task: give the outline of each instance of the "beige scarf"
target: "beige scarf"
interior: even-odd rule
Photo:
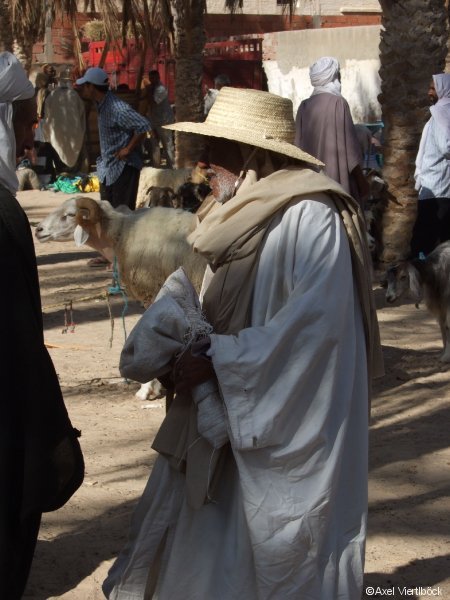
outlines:
[[[293,201],[312,197],[320,192],[331,196],[341,217],[349,239],[354,276],[362,308],[366,341],[369,379],[384,374],[378,324],[370,277],[371,261],[366,239],[364,218],[357,202],[342,189],[340,185],[324,175],[306,168],[292,168],[277,171],[249,186],[242,186],[235,197],[207,215],[190,237],[194,250],[204,256],[215,273],[205,295],[203,305],[208,319],[217,333],[237,333],[249,323],[250,309],[259,247],[273,216]]]

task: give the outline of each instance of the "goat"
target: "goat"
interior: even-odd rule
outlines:
[[[386,301],[392,303],[403,295],[407,290],[411,291],[417,307],[422,300],[430,313],[435,317],[440,327],[444,350],[439,360],[445,363],[450,362],[450,242],[444,242],[438,246],[424,259],[417,258],[407,261],[403,261],[397,265],[390,267],[387,272],[387,280]]]
[[[195,183],[188,181],[179,187],[175,193],[171,188],[165,187],[153,187],[149,189],[145,202],[140,208],[149,207],[163,206],[166,207],[179,208],[190,212],[195,213],[211,190],[208,184],[204,183]]]
[[[176,195],[174,207],[183,209],[190,212],[195,213],[201,205],[206,197],[211,193],[211,187],[206,183],[196,183],[189,181],[178,188]]]
[[[170,208],[178,208],[177,203],[177,198],[175,193],[172,188],[168,187],[153,187],[149,188],[145,203],[141,207],[148,207],[153,208],[159,206]]]
[[[164,169],[152,167],[145,167],[141,170],[136,201],[136,208],[141,208],[147,205],[146,202],[148,193],[151,188],[171,188],[174,192],[182,185],[188,181],[195,183],[207,182],[207,174],[208,168],[198,165],[192,168]]]

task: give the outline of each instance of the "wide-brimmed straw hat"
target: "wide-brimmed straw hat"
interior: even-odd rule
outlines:
[[[200,123],[190,122],[180,122],[165,126],[165,128],[177,131],[227,139],[272,151],[317,166],[323,166],[323,163],[294,145],[295,127],[293,116],[293,106],[290,100],[271,93],[252,89],[244,89],[228,87],[222,87],[205,121]]]

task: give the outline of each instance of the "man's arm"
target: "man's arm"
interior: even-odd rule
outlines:
[[[125,160],[135,147],[143,141],[147,133],[151,128],[149,121],[144,117],[134,110],[130,108],[129,110],[123,112],[118,115],[118,124],[123,130],[128,131],[133,134],[127,145],[119,150],[115,155],[119,160]]]
[[[134,149],[137,146],[142,143],[146,136],[146,132],[142,133],[135,133],[127,145],[123,148],[118,151],[114,156],[120,160],[125,160]]]

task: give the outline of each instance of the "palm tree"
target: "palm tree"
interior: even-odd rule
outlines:
[[[416,214],[417,193],[414,188],[414,165],[421,133],[425,122],[429,116],[427,91],[432,74],[442,72],[447,51],[448,29],[447,13],[444,0],[380,0],[382,11],[382,26],[380,46],[381,105],[385,130],[385,148],[383,176],[388,185],[387,203],[383,217],[381,263],[389,264],[406,257],[409,252],[409,245]]]
[[[43,38],[46,26],[51,25],[57,13],[66,13],[74,23],[77,10],[77,0],[0,0],[0,45],[5,49],[12,49],[22,63],[25,69],[29,71],[32,64],[32,50],[35,43]],[[85,10],[92,5],[92,1],[85,0]]]
[[[140,24],[148,35],[158,27],[166,36],[175,58],[175,103],[177,120],[201,121],[203,117],[202,79],[203,75],[202,56],[206,38],[204,30],[204,16],[206,9],[206,0],[142,0],[138,2],[129,2],[122,0],[122,32],[131,27],[137,29],[136,25]],[[194,162],[200,155],[203,141],[200,136],[196,137],[176,133],[176,162],[178,166],[185,166]],[[98,0],[97,4],[104,18],[110,11],[110,0]],[[107,31],[111,32],[112,22],[106,24]],[[110,33],[111,39],[115,35]]]

